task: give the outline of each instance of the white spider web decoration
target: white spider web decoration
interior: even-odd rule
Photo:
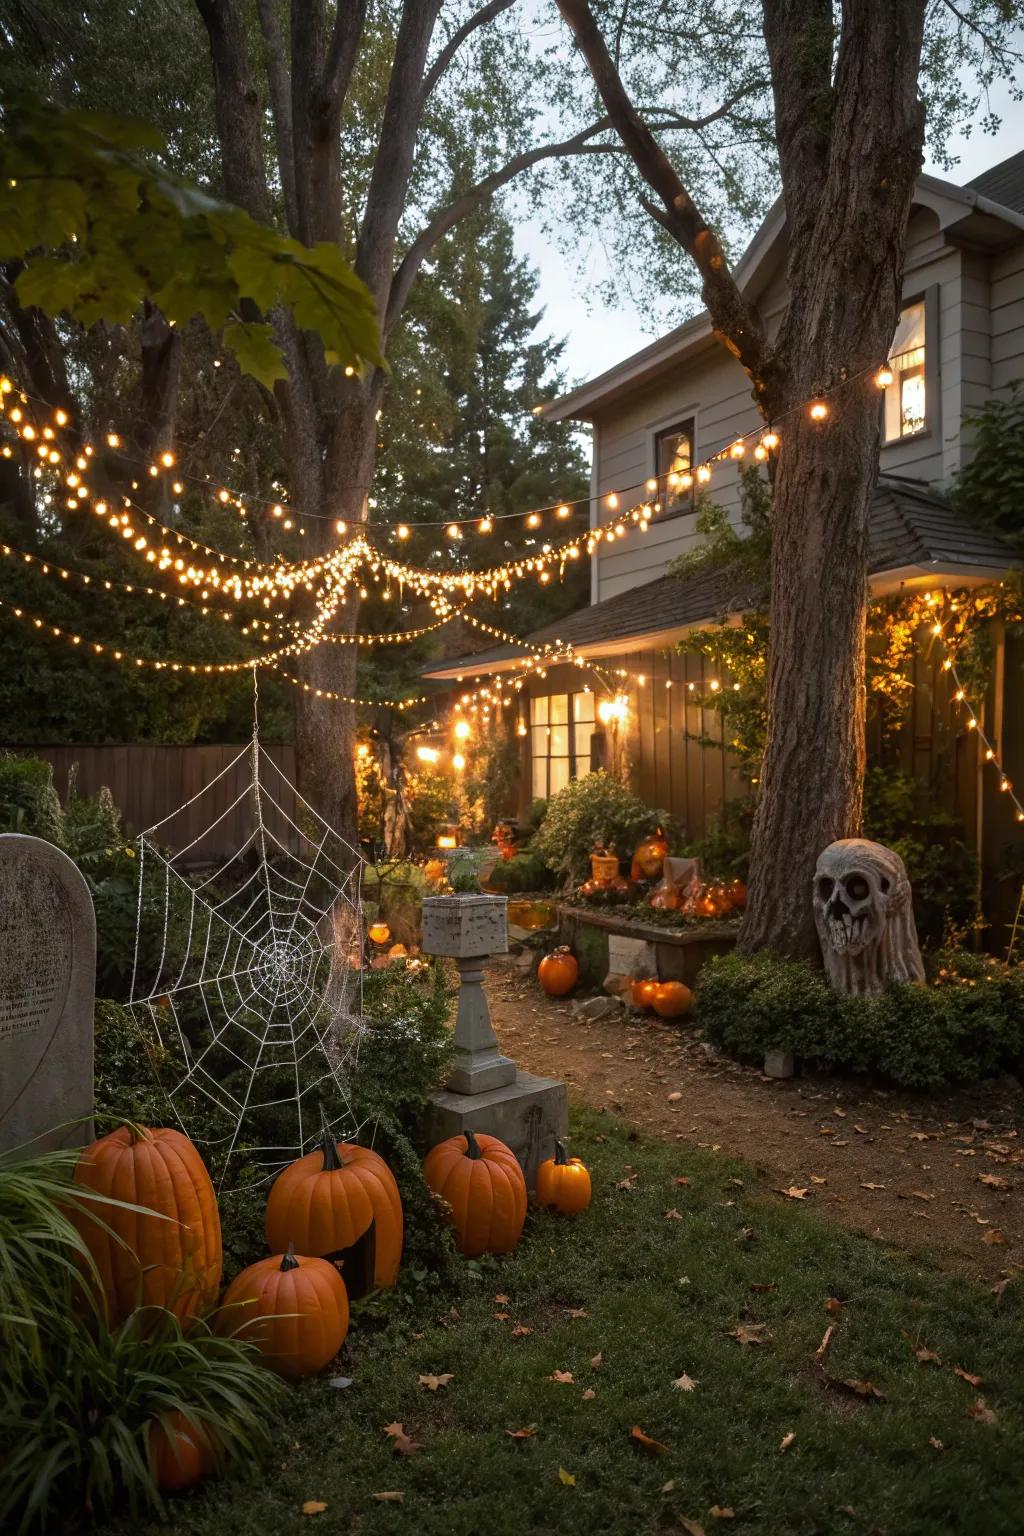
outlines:
[[[304,801],[261,745],[255,728],[252,741],[194,797],[138,837],[139,887],[135,958],[128,1006],[137,1024],[147,1023],[175,1066],[163,1084],[178,1122],[192,1140],[206,1147],[224,1175],[232,1157],[245,1153],[271,1172],[309,1150],[326,1129],[351,1140],[360,1132],[347,1093],[362,1034],[361,857]],[[244,831],[235,852],[211,869],[200,865],[203,846],[230,817]],[[190,834],[183,846],[173,848],[175,824]]]

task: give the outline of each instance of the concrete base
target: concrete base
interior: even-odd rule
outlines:
[[[564,1083],[517,1070],[513,1083],[485,1092],[466,1094],[442,1090],[432,1095],[424,1129],[430,1145],[470,1129],[496,1136],[512,1148],[523,1168],[528,1188],[532,1191],[539,1163],[554,1154],[554,1141],[565,1137],[568,1128],[566,1090]]]
[[[502,1055],[496,1047],[490,1051],[474,1053],[455,1051],[455,1066],[445,1085],[447,1090],[461,1096],[475,1096],[514,1084],[517,1068],[513,1060]]]
[[[783,1079],[791,1077],[795,1074],[795,1065],[794,1056],[790,1053],[776,1050],[767,1052],[764,1059],[764,1074],[769,1077]]]

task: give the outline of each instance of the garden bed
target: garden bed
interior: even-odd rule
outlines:
[[[645,941],[653,946],[658,977],[662,980],[678,980],[692,986],[702,966],[712,955],[729,953],[734,947],[738,930],[738,921],[699,920],[680,927],[670,927],[662,922],[640,920],[615,911],[558,903],[558,943],[570,946],[579,961],[581,980],[600,985],[609,971],[609,935]]]

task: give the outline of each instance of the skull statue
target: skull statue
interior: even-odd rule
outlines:
[[[814,875],[813,898],[815,921],[828,977],[835,990],[852,995],[876,995],[895,982],[924,982],[924,972],[913,914],[910,885],[901,857],[879,843],[857,838],[835,841],[820,854]]]

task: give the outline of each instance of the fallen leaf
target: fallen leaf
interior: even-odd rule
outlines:
[[[1007,1241],[1004,1233],[999,1228],[992,1228],[984,1233],[981,1240],[983,1244],[994,1246],[1005,1246]]]
[[[691,1520],[683,1516],[678,1516],[681,1528],[688,1533],[688,1536],[705,1536],[705,1531],[703,1526],[699,1522]]]
[[[327,1501],[309,1500],[302,1504],[301,1509],[301,1513],[306,1516],[313,1516],[318,1515],[326,1511],[328,1507]]]
[[[660,1492],[664,1494],[674,1491],[677,1485],[675,1479],[668,1481],[661,1486]]]
[[[824,1303],[824,1309],[829,1313],[835,1315],[839,1315],[842,1311],[844,1303],[836,1297],[828,1297]]]
[[[983,1173],[978,1176],[978,1181],[988,1187],[1000,1190],[1007,1190],[1012,1187],[1008,1180],[998,1175],[987,1173]]]
[[[841,1380],[838,1384],[860,1397],[881,1401],[885,1401],[885,1394],[870,1381],[851,1378]]]
[[[940,1452],[945,1449],[944,1444],[941,1440],[933,1436],[929,1436],[928,1443],[933,1449]]]
[[[672,1103],[680,1101],[683,1096],[681,1091],[673,1091],[667,1095],[667,1102]]]
[[[788,1432],[781,1441],[779,1447],[779,1452],[785,1452],[793,1443],[796,1437],[794,1432]]]
[[[687,1187],[690,1185],[690,1179],[685,1176],[674,1176],[673,1183],[678,1186]],[[736,1183],[740,1181],[732,1181]]]
[[[938,1353],[923,1346],[915,1349],[914,1353],[917,1360],[921,1363],[932,1363],[941,1367],[943,1362]]]
[[[693,1392],[700,1383],[684,1372],[681,1376],[673,1380],[672,1385],[674,1389],[687,1392]]]
[[[615,1189],[631,1191],[636,1187],[639,1175],[634,1173],[621,1180],[616,1183]]]
[[[826,1329],[821,1341],[815,1353],[815,1358],[819,1361],[823,1359],[828,1349],[835,1330],[835,1324],[830,1324]]]
[[[780,1188],[775,1191],[786,1197],[796,1200],[802,1200],[806,1198],[810,1191],[808,1187],[798,1187],[792,1185],[786,1188]]]
[[[563,1485],[573,1487],[577,1484],[575,1476],[559,1465],[558,1472],[559,1478]]]
[[[867,1135],[868,1133],[866,1128],[860,1125],[855,1123],[854,1126],[854,1130],[858,1133],[862,1135]]]
[[[991,1293],[996,1299],[996,1305],[997,1309],[1001,1307],[1004,1295],[1007,1288],[1011,1282],[1012,1276],[1006,1276],[995,1283],[991,1288]]]
[[[566,1313],[567,1317],[574,1320],[585,1319],[588,1315],[587,1310],[583,1308],[567,1308]]]
[[[927,1133],[916,1131],[910,1133],[910,1139],[916,1141],[923,1142],[929,1139]]]
[[[773,1283],[751,1283],[750,1288],[751,1292],[761,1294],[774,1292],[778,1290],[777,1284]]]
[[[424,1386],[432,1392],[436,1393],[438,1389],[447,1385],[453,1378],[453,1373],[445,1373],[438,1375],[419,1375],[418,1380],[419,1384]]]
[[[499,1294],[494,1296],[493,1300],[497,1305],[502,1306],[508,1305],[510,1301],[510,1296],[503,1294]]]
[[[532,1424],[521,1428],[505,1431],[507,1436],[514,1439],[524,1440],[532,1437],[535,1433],[537,1428],[537,1424]]]
[[[522,1337],[530,1335],[534,1331],[532,1327],[519,1323],[511,1331],[511,1337]]]
[[[723,1507],[716,1504],[709,1508],[709,1514],[713,1517],[721,1519],[731,1519],[735,1518],[735,1511],[730,1507]]]
[[[726,1335],[735,1339],[744,1346],[759,1345],[765,1343],[766,1339],[762,1336],[767,1327],[766,1323],[756,1323],[758,1324],[740,1325]]]
[[[639,1446],[658,1454],[668,1453],[668,1446],[649,1436],[638,1426],[634,1425],[630,1432],[631,1439]]]
[[[497,1311],[491,1314],[494,1321],[506,1321],[510,1320],[510,1314],[504,1311]]]
[[[730,1179],[729,1183],[740,1188],[745,1188],[744,1180],[735,1177]]]
[[[664,1220],[670,1220],[681,1221],[684,1219],[682,1214],[677,1209],[673,1208],[668,1210],[664,1213]]]
[[[561,1371],[556,1369],[547,1379],[562,1384],[572,1384],[574,1380],[572,1372],[566,1371]]]
[[[825,1177],[817,1176],[812,1174],[810,1177],[811,1183],[815,1185],[823,1185],[827,1184],[827,1178]]]
[[[416,1441],[406,1434],[403,1423],[395,1422],[385,1427],[383,1433],[393,1439],[393,1448],[397,1453],[407,1456],[411,1456],[421,1449],[421,1443]]]
[[[863,1189],[873,1191],[882,1190],[886,1188],[885,1184],[874,1183],[870,1182],[864,1182],[859,1186]]]
[[[377,1502],[386,1503],[399,1503],[404,1501],[404,1492],[400,1491],[391,1490],[371,1493],[371,1498]]]
[[[595,1399],[597,1395],[596,1391],[592,1388],[586,1388],[581,1395],[581,1400],[587,1401]]]
[[[847,1115],[847,1111],[839,1107],[834,1107],[833,1110],[834,1115],[840,1118],[845,1118]]]
[[[922,1191],[912,1190],[909,1197],[926,1202],[932,1201],[936,1198],[934,1194]]]
[[[756,1230],[752,1227],[742,1227],[739,1231],[736,1238],[736,1242],[746,1243],[755,1240],[757,1235]]]
[[[997,1422],[997,1416],[993,1409],[988,1408],[983,1397],[979,1396],[976,1400],[966,1411],[965,1416],[971,1419],[988,1424],[993,1424]]]
[[[603,1352],[599,1351],[595,1356],[591,1357],[589,1364],[592,1369],[600,1369],[603,1363]]]
[[[983,1379],[981,1375],[975,1375],[968,1372],[958,1365],[954,1369],[954,1375],[963,1380],[973,1387],[980,1387],[983,1383]]]

